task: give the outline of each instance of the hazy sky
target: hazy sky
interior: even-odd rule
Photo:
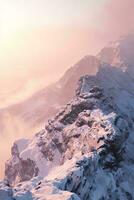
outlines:
[[[29,92],[42,86],[58,79],[65,70],[80,59],[82,57],[87,54],[96,54],[108,41],[117,37],[121,34],[125,34],[129,30],[133,30],[134,13],[133,15],[134,1],[132,0],[0,0],[0,89],[3,99],[8,92],[14,92],[14,90],[25,88],[25,94],[29,94]]]

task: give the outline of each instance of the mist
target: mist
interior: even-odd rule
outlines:
[[[1,120],[0,127],[1,131],[0,138],[0,164],[1,162],[0,169],[0,178],[3,178],[4,174],[4,171],[5,163],[9,158],[11,155],[11,147],[15,141],[24,137],[26,138],[30,138],[31,137],[42,128],[40,127],[34,127],[32,128],[30,127],[20,119],[19,118],[12,115],[11,115],[7,112],[8,113],[4,113],[4,115],[2,119]]]
[[[111,1],[107,1],[103,8],[101,13],[100,15],[100,19],[99,24],[101,24],[101,28],[102,34],[105,38],[109,38],[109,40],[112,40],[117,39],[121,36],[123,36],[134,33],[134,14],[133,10],[134,6],[134,1],[132,0],[117,0],[119,1],[113,0],[109,0]]]

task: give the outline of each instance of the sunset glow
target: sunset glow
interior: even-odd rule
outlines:
[[[56,1],[48,0],[27,0],[29,1],[21,0],[0,0],[0,69],[2,70],[0,74],[0,89],[5,93],[16,90],[18,87],[22,87],[26,88],[26,85],[32,84],[35,80],[35,88],[43,87],[56,80],[64,73],[66,69],[86,54],[97,54],[100,49],[111,39],[112,40],[122,34],[126,34],[126,30],[133,30],[133,7],[133,1],[131,0],[128,4],[127,0],[120,1],[116,4],[115,0],[88,0],[84,1],[78,0],[54,0]],[[54,68],[56,68],[56,72],[52,73]],[[123,16],[125,12],[127,16]],[[34,92],[34,86],[32,90]]]
[[[98,49],[101,44],[101,40],[96,47],[93,43],[95,37],[94,32],[95,24],[94,22],[95,18],[95,13],[100,12],[101,8],[106,0],[96,1],[88,0],[82,3],[82,0],[71,0],[67,1],[59,0],[54,1],[42,0],[30,0],[26,1],[22,0],[16,1],[18,0],[9,1],[11,0],[0,0],[0,68],[3,70],[0,74],[0,89],[4,91],[16,90],[14,83],[17,83],[18,87],[27,82],[32,81],[37,79],[37,83],[42,83],[35,88],[46,85],[55,80],[64,73],[67,68],[89,52],[94,53]],[[51,73],[56,66],[58,66],[55,75]],[[21,80],[18,84],[17,80]],[[95,34],[98,34],[96,30]],[[40,82],[39,79],[43,79]]]

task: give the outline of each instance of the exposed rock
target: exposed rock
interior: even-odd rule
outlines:
[[[38,175],[38,170],[37,166],[36,166],[34,161],[28,158],[29,159],[24,160],[21,158],[20,157],[20,156],[17,144],[15,142],[14,144],[11,151],[12,153],[12,159],[8,160],[5,165],[5,179],[9,181],[9,184],[15,184],[15,182],[18,182],[30,180],[33,177]]]

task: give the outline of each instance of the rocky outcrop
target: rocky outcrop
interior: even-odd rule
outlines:
[[[29,180],[33,177],[38,175],[38,168],[36,166],[34,161],[29,158],[25,160],[24,159],[20,157],[20,155],[17,144],[15,142],[11,150],[12,158],[6,162],[5,167],[5,178],[9,183],[11,185],[15,183],[15,181],[19,181],[20,182]]]

